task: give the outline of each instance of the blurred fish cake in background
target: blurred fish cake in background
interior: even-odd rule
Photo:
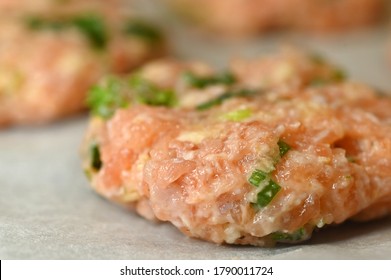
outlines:
[[[0,127],[9,125],[45,123],[84,110],[87,91],[101,76],[112,72],[118,74],[124,73],[150,59],[162,56],[166,50],[166,44],[161,33],[156,27],[134,15],[129,9],[123,9],[122,2],[115,0],[90,0],[86,1],[66,0],[13,1],[9,0],[0,0]]]
[[[45,14],[49,13],[52,15],[72,15],[75,13],[82,11],[93,11],[106,14],[116,15],[112,12],[118,12],[120,2],[117,0],[85,0],[81,1],[73,0],[33,0],[35,1],[27,0],[0,0],[0,11],[3,16],[13,16],[29,14]],[[105,5],[103,8],[102,4]]]
[[[386,0],[330,0],[326,1],[322,0],[165,0],[179,13],[214,31],[232,35],[253,35],[263,31],[279,28],[284,28],[304,30],[314,32],[319,32],[342,31],[360,27],[368,26],[381,21],[385,13]]]

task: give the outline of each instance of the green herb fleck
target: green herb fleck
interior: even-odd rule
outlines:
[[[335,69],[332,74],[331,79],[334,82],[342,82],[346,80],[347,76],[345,72],[343,70],[339,69]]]
[[[277,183],[270,179],[269,183],[258,193],[257,198],[257,206],[262,207],[264,207],[268,205],[273,199],[281,189],[281,186],[277,184]]]
[[[301,241],[307,239],[309,234],[308,233],[305,228],[299,228],[299,229],[293,232],[294,233],[276,232],[272,233],[271,236],[273,240],[281,242],[296,242]]]
[[[47,20],[36,16],[26,17],[26,24],[30,29],[35,30],[50,29],[48,30],[58,31],[63,29],[67,27],[68,24],[66,22],[58,20]]]
[[[347,77],[346,73],[343,70],[339,69],[335,69],[331,74],[329,77],[316,77],[311,80],[309,84],[311,85],[309,86],[323,86],[332,83],[339,83],[345,81]]]
[[[106,27],[102,18],[98,16],[93,14],[88,14],[90,15],[85,15],[77,17],[73,19],[73,23],[86,37],[90,41],[91,45],[95,47],[100,49],[106,46],[108,40],[108,36],[107,32]]]
[[[248,180],[250,184],[251,184],[256,187],[258,187],[261,183],[263,181],[268,177],[268,174],[258,169],[256,169],[252,174]]]
[[[177,99],[174,91],[170,89],[163,89],[159,88],[149,81],[143,78],[139,74],[135,74],[130,77],[129,82],[130,88],[135,92],[136,99],[139,103],[154,106],[163,106],[172,107],[177,104]]]
[[[281,140],[278,141],[278,142],[280,157],[283,157],[291,148],[287,143]]]
[[[197,106],[196,107],[197,110],[201,111],[206,110],[218,105],[222,104],[225,100],[237,97],[247,97],[255,94],[255,91],[249,90],[238,90],[240,91],[228,92],[224,93],[221,95],[213,99],[201,104]]]
[[[105,80],[101,85],[97,85],[92,88],[89,93],[87,100],[87,104],[91,109],[92,114],[99,116],[105,119],[110,118],[118,108],[124,108],[128,107],[131,102],[131,99],[129,95],[127,95],[123,88],[124,87],[120,80],[114,77],[110,77]]]
[[[92,14],[87,14],[85,15],[80,15],[72,18],[62,19],[47,19],[35,16],[26,18],[26,24],[30,29],[35,30],[44,30],[44,29],[56,31],[60,31],[68,28],[75,27],[85,36],[93,47],[100,49],[105,47],[108,40],[108,36],[106,28],[104,21],[100,16]]]
[[[145,40],[151,43],[156,43],[162,40],[162,35],[158,29],[154,26],[146,22],[140,20],[136,20],[132,19],[127,21],[124,28],[124,33],[128,35],[140,38]]]
[[[101,169],[102,165],[101,157],[100,152],[99,146],[97,144],[93,144],[90,149],[91,157],[91,167],[95,170],[97,171]]]
[[[357,162],[357,158],[353,156],[346,156],[346,157],[348,161],[348,162],[355,163]]]
[[[187,72],[183,74],[183,77],[187,84],[193,87],[202,89],[209,86],[217,84],[232,85],[236,80],[233,74],[228,72],[213,76],[198,76],[191,72]]]
[[[268,180],[268,184],[257,194],[257,200],[255,204],[257,206],[262,208],[263,207],[267,206],[281,189],[281,186],[279,185],[271,179],[269,179],[269,174],[266,173],[258,169],[256,169],[252,174],[248,180],[248,182],[252,185],[256,187],[259,187],[262,182],[266,180]]]
[[[252,113],[252,110],[248,108],[246,109],[241,109],[227,113],[223,115],[223,118],[230,121],[239,122],[251,117]]]

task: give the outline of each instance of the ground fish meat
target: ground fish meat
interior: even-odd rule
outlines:
[[[244,35],[255,34],[264,31],[279,28],[289,28],[320,32],[340,31],[370,25],[379,21],[386,10],[386,1],[382,0],[333,0],[329,1],[319,0],[196,0],[166,0],[180,13],[202,25],[208,28],[221,33],[235,35]]]
[[[279,53],[253,60],[234,60],[225,75],[202,63],[167,60],[152,62],[127,78],[101,82],[90,97],[92,115],[82,148],[83,166],[94,188],[99,194],[134,210],[147,219],[170,222],[188,236],[219,243],[271,246],[277,242],[299,242],[310,238],[313,231],[328,225],[341,223],[349,219],[366,220],[383,217],[391,213],[391,98],[379,97],[376,91],[365,85],[348,81],[342,71],[319,57],[294,50],[284,50]],[[168,94],[175,94],[175,102],[168,102]],[[102,103],[102,96],[111,96],[110,102]],[[105,114],[109,108],[113,110],[111,114]]]
[[[85,100],[88,89],[104,75],[110,73],[125,73],[150,59],[162,56],[165,51],[165,43],[158,31],[131,15],[125,14],[117,0],[103,1],[93,0],[85,1],[12,1],[0,0],[0,127],[10,125],[44,123],[70,115],[85,109]]]

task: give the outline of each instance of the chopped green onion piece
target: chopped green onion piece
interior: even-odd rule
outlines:
[[[252,174],[248,180],[250,184],[251,184],[256,187],[258,187],[261,183],[263,181],[268,177],[268,174],[258,169],[256,169]]]
[[[38,30],[47,29],[57,31],[61,30],[67,27],[67,23],[59,20],[46,20],[42,18],[36,16],[26,17],[26,24],[30,29],[34,30]]]
[[[187,72],[183,74],[183,78],[184,78],[187,84],[193,87],[202,89],[211,85],[220,84],[228,85],[232,85],[236,80],[232,73],[228,73],[228,72],[213,76],[205,76],[205,77],[194,75],[196,74],[189,72]]]
[[[346,156],[346,157],[348,161],[348,162],[355,163],[357,162],[357,158],[353,156]]]
[[[332,77],[331,78],[333,82],[344,82],[342,81],[346,80],[347,76],[345,72],[344,71],[340,69],[336,69],[332,74]]]
[[[92,114],[107,119],[111,117],[118,108],[124,108],[128,107],[131,102],[130,96],[125,94],[123,87],[124,87],[120,80],[114,77],[110,77],[105,80],[101,85],[97,85],[92,87],[87,98],[87,104],[91,109]]]
[[[91,157],[91,167],[95,170],[100,170],[102,166],[102,164],[99,147],[97,144],[93,144],[90,149]]]
[[[102,18],[96,15],[91,14],[87,15],[83,15],[73,19],[73,24],[86,36],[93,47],[101,49],[105,47],[107,43],[108,37],[106,27]]]
[[[206,110],[218,105],[222,104],[226,99],[233,98],[231,97],[233,96],[228,93],[221,95],[216,98],[201,104],[196,106],[196,109],[200,111]]]
[[[316,77],[311,80],[309,84],[311,85],[309,86],[323,86],[332,83],[339,83],[344,81],[347,77],[346,73],[343,70],[339,69],[335,69],[331,74],[331,76],[329,77]]]
[[[96,48],[103,48],[107,45],[108,36],[105,24],[103,20],[100,16],[92,14],[87,14],[85,15],[80,15],[72,18],[64,19],[46,19],[39,17],[30,17],[26,19],[26,23],[29,28],[33,30],[41,30],[45,29],[57,31],[63,30],[72,27],[76,27],[89,41],[92,46]]]
[[[299,228],[299,229],[293,232],[294,233],[276,232],[272,233],[271,236],[273,240],[283,242],[296,242],[300,241],[305,240],[308,238],[309,234],[306,230],[305,228]]]
[[[136,96],[136,99],[139,103],[154,106],[163,106],[172,107],[177,104],[177,98],[174,91],[170,89],[163,89],[159,88],[151,82],[143,78],[139,74],[135,74],[130,77],[129,82],[130,87],[134,92]]]
[[[154,26],[150,24],[140,20],[128,20],[125,25],[124,29],[124,33],[128,35],[140,38],[145,40],[151,43],[156,43],[162,40],[162,35],[158,29]]]
[[[227,113],[223,115],[223,118],[230,121],[239,122],[251,117],[252,114],[252,110],[247,108],[248,109],[241,109]]]
[[[287,143],[281,140],[278,141],[278,142],[280,157],[283,157],[291,148]]]
[[[268,184],[258,193],[257,198],[257,206],[262,207],[264,207],[268,205],[281,189],[281,188],[282,187],[272,180],[270,180]]]
[[[257,92],[250,90],[240,90],[236,92],[228,92],[221,94],[223,95],[218,96],[214,99],[208,101],[197,106],[196,107],[197,110],[201,111],[209,109],[213,107],[221,104],[226,100],[231,98],[240,97],[247,97],[255,94]]]

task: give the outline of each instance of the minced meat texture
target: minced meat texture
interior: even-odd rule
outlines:
[[[390,98],[376,96],[376,91],[365,85],[351,82],[334,73],[341,70],[325,61],[295,50],[287,50],[273,55],[251,60],[234,60],[228,70],[236,82],[230,83],[216,83],[200,88],[189,82],[187,76],[189,72],[200,78],[218,77],[222,75],[203,63],[166,60],[150,63],[129,77],[116,80],[118,89],[106,93],[121,95],[120,107],[111,107],[113,114],[100,116],[99,111],[93,111],[82,149],[83,167],[90,176],[92,186],[101,195],[135,210],[144,218],[170,222],[187,235],[217,243],[242,244],[269,246],[279,242],[299,242],[310,238],[313,230],[331,224],[338,224],[350,219],[368,220],[388,215],[391,211],[391,104]],[[176,104],[145,104],[136,97],[141,93],[128,82],[134,75],[150,84],[159,92],[168,90],[175,95]],[[98,145],[100,153],[100,169],[91,166],[91,145]],[[201,105],[224,96],[229,96],[202,110],[196,108]],[[96,86],[106,90],[107,80]],[[324,83],[313,85],[313,79],[322,79]],[[249,94],[237,94],[244,91]]]

